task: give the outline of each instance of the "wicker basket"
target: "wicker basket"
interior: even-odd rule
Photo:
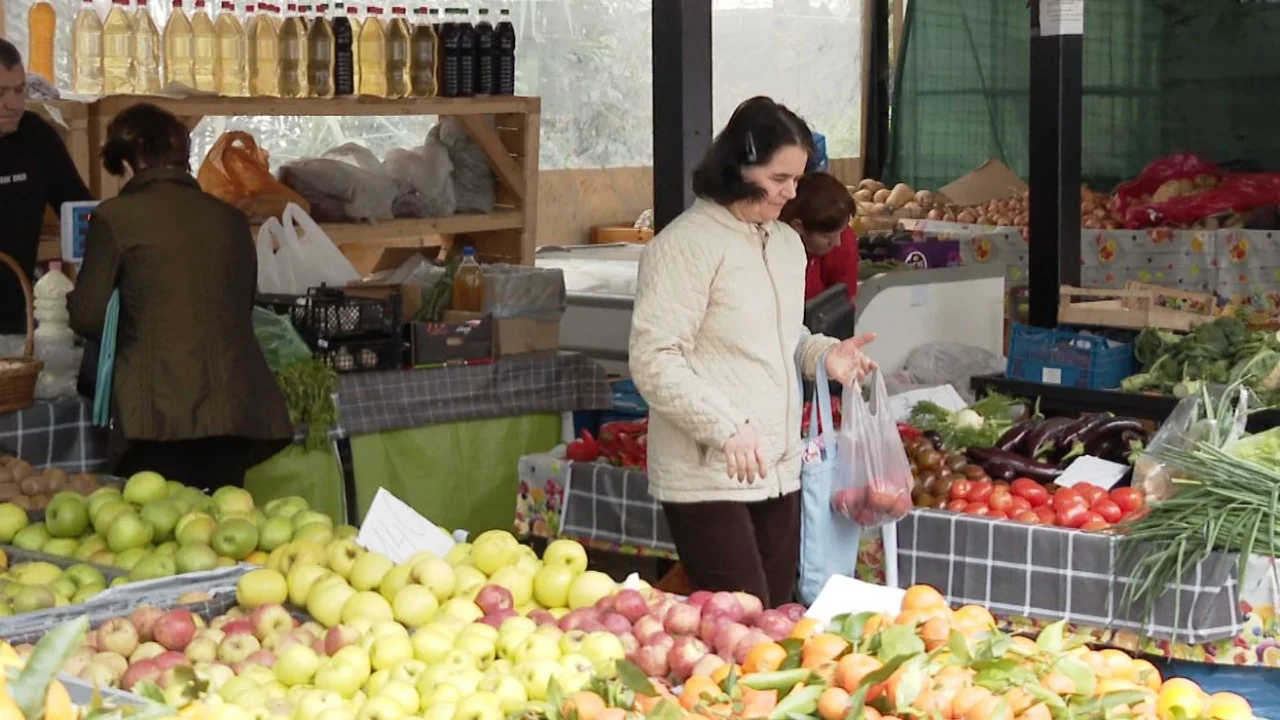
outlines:
[[[24,355],[20,357],[0,357],[0,414],[16,412],[30,407],[34,401],[34,394],[38,376],[44,364],[34,357],[34,325],[32,289],[29,280],[19,265],[8,255],[0,253],[0,259],[18,278],[24,293],[27,325],[24,349]]]

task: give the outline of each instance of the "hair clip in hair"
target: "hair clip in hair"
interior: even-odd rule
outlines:
[[[748,162],[753,164],[758,162],[758,155],[752,132],[748,131],[746,134],[746,158]]]

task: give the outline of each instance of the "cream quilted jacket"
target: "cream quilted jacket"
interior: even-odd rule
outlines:
[[[797,357],[806,377],[812,378],[822,353],[838,342],[830,337],[810,335],[802,325],[806,255],[801,240],[791,228],[780,222],[760,226],[744,223],[716,203],[700,200],[653,238],[640,260],[628,361],[634,383],[649,405],[648,472],[652,496],[663,502],[761,501],[800,489],[802,400],[796,372]],[[766,478],[750,485],[727,476],[722,445],[747,421],[759,435],[769,465]]]

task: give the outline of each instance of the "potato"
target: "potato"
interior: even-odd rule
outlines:
[[[893,208],[887,204],[881,202],[872,206],[871,211],[871,215],[887,215],[892,214]]]
[[[863,202],[873,202],[873,198],[874,194],[872,190],[868,189],[859,189],[853,193],[853,198],[858,201]]]
[[[885,201],[890,205],[896,208],[901,208],[908,202],[914,199],[915,193],[909,186],[904,183],[898,183],[892,190]]]
[[[874,203],[881,204],[887,203],[891,193],[889,190],[882,188],[876,191],[875,191],[872,198]]]

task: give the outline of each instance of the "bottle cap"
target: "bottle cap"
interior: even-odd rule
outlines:
[[[183,5],[183,0],[172,0],[172,7],[177,8],[181,8]]]
[[[377,6],[367,8],[367,13],[372,14],[376,16],[380,16],[384,10],[380,7],[375,7]],[[347,12],[354,12],[356,8],[350,8]]]
[[[468,246],[463,249],[463,254],[464,258],[469,257],[474,257],[474,248]]]
[[[60,271],[62,267],[62,261],[51,261],[49,264],[50,271]],[[177,6],[177,3],[174,4]]]
[[[480,8],[478,12],[479,16],[486,16],[489,14],[489,10],[486,8]]]

